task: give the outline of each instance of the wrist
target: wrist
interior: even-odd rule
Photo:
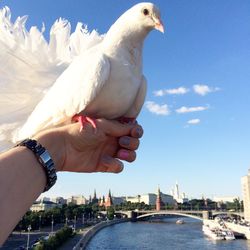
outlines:
[[[49,153],[53,161],[57,172],[60,171],[62,171],[65,158],[64,141],[63,136],[60,132],[51,130],[47,130],[49,131],[44,131],[35,136],[34,139],[38,141],[40,144],[44,146]]]

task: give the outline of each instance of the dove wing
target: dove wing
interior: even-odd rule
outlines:
[[[109,78],[110,70],[110,63],[107,56],[99,51],[97,47],[92,50],[76,58],[57,80],[42,100],[37,106],[19,132],[18,136],[18,140],[25,138],[34,134],[41,130],[70,121],[74,115],[83,111],[88,104],[95,98]]]
[[[147,81],[145,77],[146,76],[142,76],[141,84],[136,96],[135,100],[128,111],[127,112],[124,116],[127,117],[132,118],[136,118],[139,114],[144,103],[147,89]]]

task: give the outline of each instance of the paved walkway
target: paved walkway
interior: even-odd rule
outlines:
[[[91,227],[91,226],[84,228],[73,237],[63,244],[59,249],[60,250],[68,250],[73,249],[73,248],[83,236]]]

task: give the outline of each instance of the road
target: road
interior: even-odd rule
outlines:
[[[18,232],[13,232],[8,238],[3,247],[0,247],[0,250],[13,250],[22,249],[19,247],[25,247],[26,250],[28,234],[27,232],[24,233],[23,231],[22,233]],[[48,236],[51,232],[51,227],[45,227],[40,229],[42,230],[40,231],[31,231],[30,234],[30,245],[32,245],[36,239],[40,238],[42,236]],[[58,224],[54,225],[53,229],[53,233],[57,231],[65,225],[65,224],[61,223],[63,224]],[[76,228],[78,228],[82,227],[82,224],[80,220],[78,222],[77,220]],[[73,226],[73,221],[72,221],[68,223],[69,226]]]
[[[27,243],[27,239],[28,235],[27,233],[21,233],[21,235],[18,231],[17,233],[12,233],[7,240],[3,246],[3,247],[0,248],[2,250],[11,250],[22,249],[19,247],[23,246],[26,250]],[[34,241],[42,236],[44,236],[48,235],[48,232],[31,232],[30,235],[30,245],[33,244]]]

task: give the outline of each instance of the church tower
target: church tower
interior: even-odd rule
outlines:
[[[160,211],[163,204],[163,203],[161,199],[161,194],[159,186],[158,189],[156,201],[156,211]]]
[[[96,193],[96,189],[94,189],[94,194],[92,200],[92,204],[98,204],[98,201]]]
[[[111,193],[110,189],[109,192],[109,193],[106,200],[105,204],[105,208],[109,207],[113,205]]]

